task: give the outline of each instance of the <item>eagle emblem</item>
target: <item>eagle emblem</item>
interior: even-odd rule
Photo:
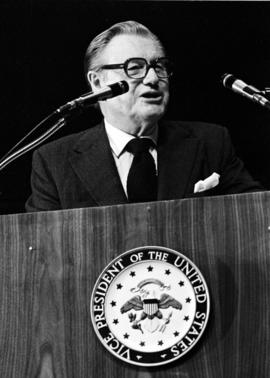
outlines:
[[[141,294],[134,296],[124,303],[120,309],[122,314],[129,312],[128,316],[133,328],[139,330],[142,334],[145,331],[152,332],[159,331],[163,333],[173,314],[171,310],[165,318],[161,310],[172,308],[178,310],[182,310],[182,304],[177,300],[168,294],[161,292],[166,289],[170,291],[170,286],[166,286],[163,282],[157,279],[151,278],[141,281],[136,288],[132,288],[130,292],[138,292]],[[136,312],[141,311],[138,318]]]

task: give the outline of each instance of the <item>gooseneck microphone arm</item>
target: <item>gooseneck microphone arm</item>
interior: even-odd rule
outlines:
[[[74,110],[86,107],[99,101],[103,101],[116,96],[126,93],[129,89],[128,85],[126,81],[120,81],[94,92],[87,93],[74,100],[71,101],[60,107],[43,120],[36,126],[14,146],[0,159],[0,171],[13,161],[41,144],[61,128],[67,124],[67,118]],[[53,126],[51,127],[39,137],[21,148],[13,152],[22,142],[41,126],[48,122],[54,122]]]
[[[65,118],[61,118],[60,120],[56,122],[53,126],[39,137],[13,153],[7,154],[0,160],[0,171],[3,169],[13,161],[30,151],[41,144],[45,141],[51,136],[55,133],[66,124],[66,120]],[[13,152],[13,147],[12,150]]]

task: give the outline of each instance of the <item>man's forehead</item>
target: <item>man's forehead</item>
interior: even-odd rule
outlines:
[[[163,50],[159,43],[155,40],[150,37],[146,37],[135,35],[123,34],[114,37],[108,44],[105,48],[101,54],[100,58],[102,59],[103,64],[121,63],[130,58],[135,57],[142,57],[150,60],[164,55]]]

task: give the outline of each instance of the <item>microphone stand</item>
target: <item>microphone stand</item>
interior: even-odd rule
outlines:
[[[260,91],[260,93],[266,96],[270,96],[270,87],[266,87],[266,89],[265,87],[263,91]]]
[[[5,154],[0,160],[0,171],[2,170],[13,161],[30,151],[41,144],[54,134],[61,128],[66,125],[68,116],[69,117],[77,111],[81,111],[82,107],[82,103],[88,101],[88,106],[95,102],[97,97],[95,93],[91,92],[84,95],[61,106],[35,126],[35,127]],[[52,127],[46,131],[39,137],[35,139],[31,142],[17,150],[13,152],[19,145],[35,131],[41,126],[54,118],[54,123]],[[106,92],[104,96],[108,97],[108,91],[107,87],[104,91],[100,91],[101,95]],[[55,123],[55,118],[56,116],[58,119]],[[111,93],[109,87],[109,96]],[[118,89],[118,85],[117,87],[114,91]],[[125,88],[124,84],[121,85]]]
[[[19,157],[25,154],[31,150],[38,146],[46,140],[55,133],[61,128],[66,125],[66,119],[63,117],[58,120],[54,125],[39,137],[33,141],[24,146],[18,150],[10,154],[10,153],[6,154],[3,158],[0,159],[0,171],[6,167],[6,166]],[[32,130],[30,131],[29,135],[39,126],[46,121],[44,120]],[[55,115],[55,111],[51,116],[49,116],[46,120],[50,118]],[[13,151],[16,146],[14,146],[11,150],[10,152]]]
[[[265,91],[260,91],[252,95],[254,102],[261,105],[267,109],[270,110],[270,103],[268,99]],[[261,94],[262,92],[263,94],[263,95]]]
[[[127,81],[121,81],[109,85],[95,92],[89,92],[71,101],[60,107],[55,111],[43,120],[35,127],[3,156],[0,160],[0,171],[13,161],[39,145],[46,140],[66,124],[66,118],[68,117],[77,110],[79,110],[84,106],[88,106],[102,100],[103,101],[108,99],[122,94],[127,92],[129,88]],[[51,120],[56,116],[59,120],[48,130],[39,137],[25,146],[21,148],[14,152],[13,151],[27,138],[38,128],[46,122]]]

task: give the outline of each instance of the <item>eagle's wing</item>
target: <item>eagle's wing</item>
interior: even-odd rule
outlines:
[[[143,308],[143,303],[140,296],[138,295],[137,295],[128,300],[120,309],[121,313],[124,313],[132,309],[136,310],[136,311],[144,309]]]
[[[182,304],[171,296],[167,294],[163,294],[160,299],[160,301],[159,308],[163,309],[167,308],[172,307],[176,309],[181,310],[182,308]]]

